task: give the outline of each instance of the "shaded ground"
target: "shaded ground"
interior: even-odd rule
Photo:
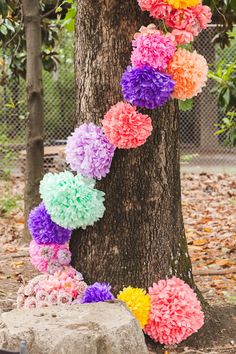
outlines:
[[[236,338],[234,338],[236,330],[235,324],[236,314],[232,306],[236,304],[236,177],[227,175],[197,174],[182,174],[182,201],[186,232],[196,283],[206,299],[211,305],[218,306],[215,315],[221,318],[227,331],[219,329],[220,347],[216,348],[189,350],[187,344],[179,349],[181,353],[192,354],[210,353],[215,354],[236,354]],[[7,311],[15,307],[15,295],[21,282],[26,282],[37,273],[30,264],[27,247],[20,245],[20,241],[23,229],[23,212],[22,205],[23,183],[19,178],[8,181],[0,181],[0,309]],[[206,337],[204,332],[203,337],[199,342],[200,348]],[[226,307],[231,304],[231,308]]]

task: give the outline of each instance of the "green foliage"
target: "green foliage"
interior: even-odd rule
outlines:
[[[3,126],[1,127],[0,128],[0,152],[1,166],[3,166],[0,172],[0,174],[1,178],[7,180],[10,176],[11,169],[17,157],[17,153],[11,149],[10,145],[10,141],[8,137],[3,131],[5,127]]]
[[[193,99],[188,99],[184,101],[180,100],[178,100],[178,104],[180,111],[187,111],[192,109],[193,103]]]
[[[221,123],[216,125],[220,129],[213,134],[217,135],[221,135],[223,134],[225,136],[224,141],[224,145],[229,146],[236,146],[236,111],[231,111],[233,112],[229,112],[225,115],[227,116],[223,118]]]
[[[57,7],[56,12],[58,15],[58,20],[62,22],[61,23],[62,27],[66,28],[69,32],[73,32],[74,30],[75,24],[76,6],[76,2],[73,0],[64,0],[61,5]],[[63,9],[63,5],[67,5],[65,4],[69,4],[66,14],[63,20],[61,20],[61,14]]]
[[[213,40],[214,43],[220,45],[221,49],[225,48],[226,46],[230,46],[230,42],[231,36],[229,32],[233,30],[233,26],[236,22],[236,0],[206,0],[202,2],[206,5],[210,6],[213,14],[213,22],[219,25],[217,28],[217,33]]]
[[[181,155],[180,158],[180,162],[183,164],[187,164],[193,160],[194,158],[199,156],[199,154],[188,154],[190,155],[186,154],[188,155]]]
[[[26,74],[26,47],[24,26],[23,19],[22,6],[19,6],[19,1],[10,1],[0,0],[0,45],[2,49],[0,53],[3,57],[4,63],[4,67],[5,75],[10,79],[11,77],[19,79],[21,77],[25,78]],[[58,41],[58,34],[61,27],[60,24],[55,21],[51,21],[47,16],[41,16],[42,45],[42,58],[43,66],[46,71],[51,71],[56,70],[59,62],[58,59],[58,53],[55,49]],[[45,2],[40,2],[42,15],[45,8]]]
[[[218,98],[219,106],[223,112],[227,112],[236,106],[236,61],[228,64],[225,60],[219,63],[218,63],[215,71],[209,71],[209,77],[215,81],[215,86],[212,92],[216,94]]]
[[[18,203],[21,199],[22,198],[18,195],[14,195],[14,197],[9,189],[9,187],[5,187],[3,193],[0,198],[0,214],[3,215],[8,214],[12,211],[18,207]]]

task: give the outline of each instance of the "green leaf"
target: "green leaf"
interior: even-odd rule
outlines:
[[[225,129],[221,129],[217,131],[213,134],[216,136],[220,135],[224,133],[225,133]]]
[[[183,111],[187,111],[192,109],[193,103],[193,99],[188,99],[184,101],[180,100],[178,100],[178,105],[180,110]]]
[[[5,21],[5,25],[10,31],[14,33],[15,31],[15,29],[12,24],[11,21],[10,22],[7,18]]]
[[[8,31],[6,26],[3,24],[0,26],[0,31],[3,35],[7,35]]]

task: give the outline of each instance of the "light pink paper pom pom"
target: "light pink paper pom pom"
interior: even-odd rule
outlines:
[[[155,282],[152,287],[149,288],[149,292],[151,299],[151,306],[150,317],[145,329],[145,333],[149,335],[153,339],[161,344],[170,345],[178,344],[200,329],[204,323],[204,317],[199,300],[194,292],[185,282],[180,279],[174,277],[167,280],[160,280],[157,285]]]
[[[31,296],[30,296],[26,298],[24,304],[24,308],[36,308],[37,306],[37,301],[35,297]]]
[[[71,254],[69,250],[67,245],[53,244],[45,245],[37,244],[34,240],[30,242],[29,252],[31,257],[31,261],[35,268],[41,272],[47,272],[53,275],[57,271],[61,269],[66,265],[70,264],[71,258]]]
[[[170,36],[167,36],[162,33],[156,33],[152,34],[147,34],[137,37],[132,43],[133,47],[133,51],[131,57],[132,66],[139,67],[144,65],[148,65],[153,68],[159,71],[163,71],[166,69],[169,62],[172,58],[176,50],[176,45],[172,40]]]
[[[116,105],[112,106],[105,116],[102,122],[103,126],[103,130],[109,141],[117,147],[124,149],[135,148],[144,144],[146,140],[150,135],[152,130],[152,126],[151,119],[148,115],[144,115],[136,111],[136,107],[134,107],[128,103],[118,102]]]

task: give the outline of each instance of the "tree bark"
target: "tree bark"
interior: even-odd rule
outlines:
[[[173,100],[161,109],[153,111],[144,111],[152,117],[153,129],[152,135],[142,147],[129,150],[116,150],[110,173],[106,178],[97,183],[97,187],[106,193],[106,211],[103,219],[85,230],[74,231],[70,246],[73,254],[73,265],[82,271],[86,281],[90,283],[97,281],[105,281],[110,282],[115,293],[128,285],[146,288],[156,281],[167,276],[177,275],[193,286],[192,270],[184,230],[181,208],[181,198],[179,152],[179,116]],[[139,10],[137,0],[78,0],[76,43],[77,109],[78,125],[88,121],[99,124],[109,107],[122,99],[120,84],[122,74],[130,61],[131,49],[131,39],[141,26],[153,21]]]
[[[27,221],[30,210],[39,204],[40,200],[39,191],[39,184],[43,174],[43,106],[42,83],[42,71],[41,48],[41,35],[39,1],[37,0],[22,0],[24,19],[27,55],[27,75],[26,73],[27,89],[28,117],[27,142],[26,169],[26,174],[25,178],[26,182],[24,199],[25,215],[25,231],[24,240],[28,241],[30,238],[27,226]]]

